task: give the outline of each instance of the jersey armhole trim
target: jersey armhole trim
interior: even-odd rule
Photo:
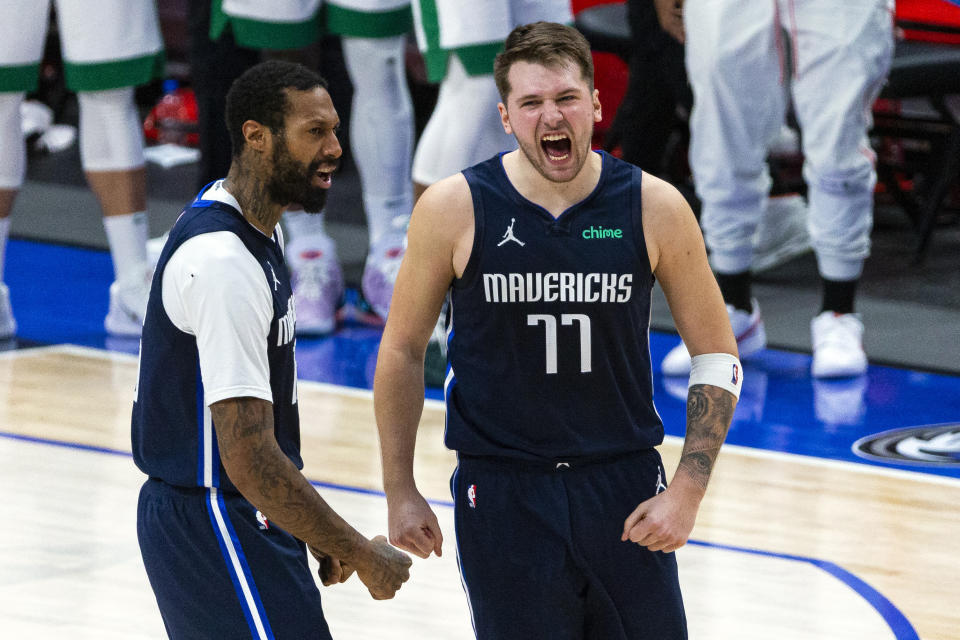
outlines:
[[[462,171],[470,190],[473,207],[474,236],[469,259],[461,277],[455,278],[452,284],[453,288],[464,289],[472,286],[478,277],[480,268],[480,254],[482,249],[484,233],[484,221],[482,197],[478,190],[474,190],[471,178],[474,172],[473,167]]]
[[[631,220],[635,242],[635,248],[639,261],[645,264],[647,271],[650,275],[651,281],[656,281],[650,263],[650,258],[647,249],[643,224],[642,188],[643,184],[643,172],[638,168],[631,168],[630,182],[631,180],[630,196]]]

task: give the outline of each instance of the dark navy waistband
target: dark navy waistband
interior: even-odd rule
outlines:
[[[144,484],[149,486],[152,490],[158,493],[183,496],[198,496],[205,495],[210,491],[211,487],[197,486],[188,486],[174,485],[167,482],[160,478],[150,476]],[[226,490],[218,487],[217,491],[225,497],[238,496],[242,495],[234,489]]]
[[[652,448],[592,456],[586,456],[564,457],[552,459],[542,459],[516,458],[504,456],[480,456],[458,453],[458,463],[475,464],[490,467],[497,467],[517,471],[546,472],[557,472],[588,468],[593,466],[635,459],[639,460],[652,455],[658,455],[657,449]]]

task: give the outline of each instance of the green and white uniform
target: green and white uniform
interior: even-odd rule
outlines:
[[[538,21],[545,21],[572,24],[570,0],[486,0],[482,2],[470,2],[463,0],[414,0],[415,30],[419,48],[424,53],[429,79],[437,83],[446,75],[448,58],[452,53],[459,59],[468,75],[474,76],[492,73],[494,60],[508,34],[516,26]]]
[[[429,80],[442,82],[436,106],[420,138],[414,156],[412,174],[415,183],[429,185],[499,153],[517,148],[515,140],[503,130],[497,106],[500,98],[493,77],[493,63],[507,36],[516,26],[538,21],[572,23],[570,0],[488,0],[482,3],[457,0],[417,0],[414,4],[415,30],[419,47],[424,54]],[[457,145],[450,145],[449,140],[457,140]]]
[[[164,53],[155,3],[151,0],[52,0],[56,10],[67,86],[74,91],[99,91],[143,84],[162,74]],[[40,62],[44,52],[51,0],[0,0],[0,93],[32,91],[36,89]]]
[[[259,0],[214,0],[210,35],[215,41],[229,23],[232,28],[236,42],[243,47],[266,49],[292,49],[304,47],[316,41],[324,32],[345,36],[367,38],[381,38],[405,34],[412,29],[412,17],[409,0],[276,0],[270,3]]]

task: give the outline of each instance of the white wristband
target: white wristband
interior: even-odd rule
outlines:
[[[727,390],[739,399],[743,376],[740,361],[735,356],[725,353],[709,353],[692,357],[688,388],[694,385],[707,384]]]

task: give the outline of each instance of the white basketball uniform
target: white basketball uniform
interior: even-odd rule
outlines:
[[[690,121],[691,136],[690,161],[697,190],[703,204],[701,221],[714,269],[721,273],[739,273],[751,268],[753,234],[764,212],[770,181],[765,161],[766,150],[783,123],[786,108],[784,90],[786,68],[791,68],[790,93],[802,133],[803,171],[809,194],[809,228],[821,275],[832,280],[856,279],[869,252],[876,161],[866,134],[871,125],[871,107],[888,72],[892,55],[892,0],[782,0],[759,2],[732,0],[687,0],[684,6],[687,70],[695,98]],[[783,38],[789,38],[790,61]]]

